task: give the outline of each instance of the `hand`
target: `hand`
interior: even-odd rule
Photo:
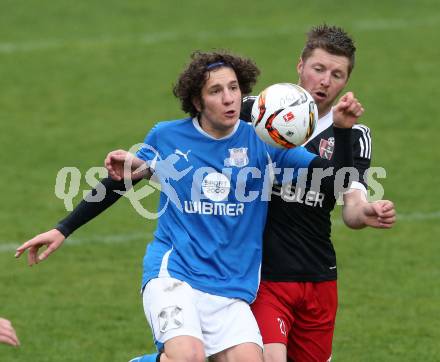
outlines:
[[[21,256],[25,251],[25,250],[29,249],[28,258],[29,267],[45,259],[56,250],[61,246],[65,239],[65,237],[58,229],[53,229],[44,233],[40,234],[26,242],[16,249],[15,257],[17,258]],[[38,256],[38,250],[43,246],[47,246],[47,249]]]
[[[364,110],[361,103],[355,98],[353,92],[349,92],[342,96],[336,105],[333,109],[333,118],[334,126],[341,128],[351,128],[357,121],[359,117],[363,114]]]
[[[145,176],[148,172],[148,168],[144,161],[141,160],[132,154],[124,150],[116,150],[111,152],[107,155],[105,159],[104,164],[111,178],[117,181],[124,179],[133,179],[131,180],[139,179]]]
[[[1,343],[5,343],[14,346],[19,346],[20,344],[15,331],[10,321],[6,319],[0,318],[0,341]]]
[[[396,214],[395,210],[394,205],[391,201],[385,200],[381,200],[369,203],[364,209],[364,222],[366,226],[378,228],[391,228],[394,224],[396,220]]]

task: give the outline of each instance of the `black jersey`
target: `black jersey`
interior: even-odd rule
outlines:
[[[312,189],[308,183],[303,186],[295,188],[296,185],[274,185],[267,220],[264,236],[262,272],[262,279],[273,281],[320,281],[333,280],[337,279],[336,256],[331,240],[331,223],[330,214],[336,203],[335,193],[318,189]],[[364,180],[365,171],[369,168],[371,156],[371,140],[369,127],[361,125],[355,125],[352,134],[354,166],[359,172],[359,185],[367,186]],[[319,120],[317,128],[311,138],[305,146],[309,151],[319,154],[322,158],[331,159],[333,155],[334,141],[332,111]],[[252,106],[256,97],[245,97],[240,118],[249,122]]]

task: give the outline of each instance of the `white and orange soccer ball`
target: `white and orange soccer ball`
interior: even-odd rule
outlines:
[[[253,125],[258,136],[265,142],[273,146],[280,148],[293,148],[301,145],[309,139],[315,128],[318,117],[318,111],[315,103],[312,97],[308,92],[298,85],[287,83],[278,83],[268,87],[261,92],[253,104],[251,117]]]

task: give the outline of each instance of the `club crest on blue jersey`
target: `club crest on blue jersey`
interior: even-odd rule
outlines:
[[[227,167],[233,166],[238,167],[243,167],[249,164],[249,159],[247,153],[248,148],[242,147],[240,148],[233,148],[229,149],[229,158],[224,159],[224,165]]]
[[[334,150],[335,142],[334,137],[330,137],[328,140],[324,139],[320,139],[319,150],[320,157],[326,159],[331,160]]]

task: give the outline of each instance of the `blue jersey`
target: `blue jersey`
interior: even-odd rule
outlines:
[[[161,185],[159,208],[161,213],[153,241],[149,244],[144,259],[143,286],[152,278],[170,276],[186,282],[196,289],[216,295],[242,299],[249,303],[254,300],[259,283],[262,252],[262,240],[271,188],[271,163],[280,168],[306,169],[315,155],[300,147],[289,150],[273,148],[260,140],[251,126],[239,120],[231,135],[216,140],[201,129],[196,119],[186,119],[159,123],[149,132],[142,147],[136,155],[146,161]]]

